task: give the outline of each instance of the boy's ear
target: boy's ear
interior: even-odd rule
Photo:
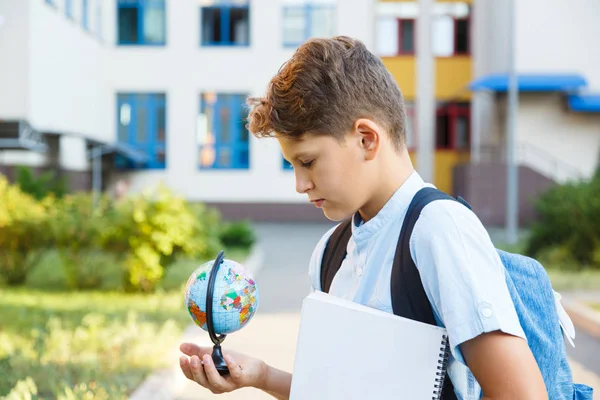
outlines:
[[[365,153],[365,160],[372,160],[376,155],[381,145],[381,132],[379,126],[369,119],[358,119],[354,125],[354,131],[357,135],[360,142],[361,147]]]

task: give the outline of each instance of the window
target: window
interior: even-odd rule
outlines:
[[[200,110],[197,120],[197,140],[199,147],[199,168],[204,169],[249,169],[249,134],[246,127],[247,117],[247,110],[245,106],[246,94],[220,94],[208,92],[202,94],[200,98]]]
[[[411,19],[399,19],[398,21],[399,27],[398,32],[399,36],[398,43],[399,43],[398,54],[415,54],[415,20]]]
[[[201,28],[200,43],[204,46],[248,46],[250,41],[249,24],[249,5],[244,5],[225,4],[203,7],[200,8]]]
[[[165,0],[118,0],[118,45],[165,45],[166,41],[166,19]]]
[[[165,169],[166,163],[165,157],[166,151],[166,99],[163,93],[119,93],[117,97],[118,142],[127,144],[146,153],[150,160],[143,165],[134,165],[128,160],[117,158],[117,166],[127,168]]]
[[[73,19],[74,18],[73,13],[72,0],[65,0],[65,14],[69,19]]]
[[[330,37],[334,35],[335,29],[335,6],[323,4],[308,4],[296,6],[287,6],[283,8],[283,45],[286,47],[297,47],[311,37]]]
[[[455,19],[454,23],[455,27],[454,32],[454,54],[470,54],[470,26],[469,19]]]
[[[89,30],[89,19],[88,0],[82,0],[81,19],[82,26],[85,30]]]
[[[451,103],[438,108],[436,114],[436,137],[435,141],[437,149],[466,150],[470,147],[470,107],[468,103]]]

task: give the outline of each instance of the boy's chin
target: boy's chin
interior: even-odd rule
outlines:
[[[326,207],[323,207],[322,210],[324,214],[325,217],[331,221],[335,222],[339,222],[344,220],[348,218],[353,214],[352,212],[348,213],[338,209]]]

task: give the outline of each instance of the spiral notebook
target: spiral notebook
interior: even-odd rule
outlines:
[[[404,318],[320,292],[314,292],[304,299],[295,357],[290,400],[335,400],[398,399],[425,400],[438,399],[446,372],[449,348],[445,329]]]

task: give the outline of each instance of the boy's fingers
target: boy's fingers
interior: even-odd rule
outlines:
[[[201,360],[205,353],[206,354],[211,354],[213,350],[207,347],[201,347],[195,344],[191,343],[182,343],[180,346],[180,350],[185,354],[191,357],[191,356],[196,355],[197,355]]]
[[[222,392],[228,391],[228,382],[224,378],[220,376],[209,355],[205,355],[203,358],[203,362],[204,370],[207,379],[211,389],[215,390]]]
[[[188,358],[184,356],[180,356],[180,367],[183,373],[186,377],[186,378],[190,380],[194,380],[194,378],[191,371]]]
[[[192,379],[203,387],[211,389],[210,385],[207,379],[203,368],[200,362],[200,359],[196,356],[192,356],[190,360],[190,370],[192,375]]]
[[[228,355],[224,356],[225,361],[229,370],[229,374],[232,380],[237,383],[241,382],[243,373],[242,369],[232,357]]]

